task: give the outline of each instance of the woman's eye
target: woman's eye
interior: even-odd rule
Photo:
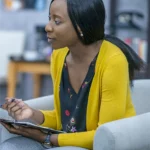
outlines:
[[[60,21],[56,20],[55,19],[55,24],[58,25],[61,23]]]
[[[54,20],[50,17],[52,16],[48,16],[50,22],[52,19],[56,25],[58,25],[62,22],[61,21],[57,19]]]

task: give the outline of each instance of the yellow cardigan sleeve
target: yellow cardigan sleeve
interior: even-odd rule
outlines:
[[[125,117],[126,111],[127,101],[128,97],[127,96],[129,87],[130,89],[128,63],[124,55],[120,54],[119,55],[113,56],[110,60],[108,65],[107,66],[103,75],[102,82],[102,97],[100,110],[99,115],[100,118],[99,125],[104,124],[104,123],[120,119]],[[128,115],[131,116],[135,115],[135,112],[130,112],[132,113]]]
[[[48,127],[50,128],[57,129],[57,123],[56,114],[55,110],[49,111],[50,110],[44,111],[46,110],[39,110],[43,113],[44,117],[44,121],[42,125],[41,123],[41,126]]]
[[[41,126],[49,127],[50,128],[57,129],[57,125],[56,112],[55,110],[49,111],[50,110],[44,111],[46,110],[39,110],[43,113],[44,117],[44,121],[42,125],[41,123]],[[52,79],[54,85],[54,63],[53,58],[54,60],[53,56],[53,52],[50,58],[50,72]]]
[[[102,78],[102,96],[100,109],[98,126],[107,122],[123,118],[125,113],[126,107],[126,102],[128,83],[128,73],[129,75],[128,69],[128,65],[127,61],[124,56],[120,56],[112,57],[112,58],[109,62],[105,68]],[[93,149],[93,143],[95,132],[96,131],[88,131],[86,132],[74,133],[60,134],[58,137],[58,141],[60,146],[74,146],[81,147],[89,149]]]

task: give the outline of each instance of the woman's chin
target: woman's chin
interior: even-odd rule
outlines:
[[[52,44],[52,46],[51,44],[52,48],[56,50],[56,49],[60,49],[65,47],[67,46],[62,45]]]

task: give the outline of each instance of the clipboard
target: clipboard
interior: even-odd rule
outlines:
[[[44,132],[45,133],[51,132],[49,133],[54,134],[66,133],[66,132],[58,130],[56,130],[51,128],[45,127],[38,125],[28,122],[24,122],[20,121],[12,120],[1,118],[0,117],[0,122],[4,122],[5,123],[14,126],[12,125],[20,126],[28,128],[38,129]]]

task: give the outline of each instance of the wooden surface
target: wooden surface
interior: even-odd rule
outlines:
[[[34,87],[33,92],[35,93],[33,93],[35,98],[40,96],[40,83],[41,75],[50,75],[50,65],[47,61],[47,63],[29,62],[25,62],[25,61],[23,62],[15,61],[11,61],[9,62],[8,71],[8,83],[7,96],[10,97],[15,97],[15,91],[16,87],[17,75],[19,73],[29,73],[33,74],[33,89]]]
[[[31,73],[33,76],[33,95],[35,98],[40,96],[40,91],[41,75],[50,75],[50,65],[47,61],[47,63],[29,62],[23,62],[11,61],[9,62],[8,73],[8,83],[7,96],[10,97],[15,97],[15,91],[16,87],[17,75],[19,73]],[[138,72],[137,71],[135,75],[135,79],[141,79],[150,78],[150,65],[146,65],[148,66],[142,71]]]

